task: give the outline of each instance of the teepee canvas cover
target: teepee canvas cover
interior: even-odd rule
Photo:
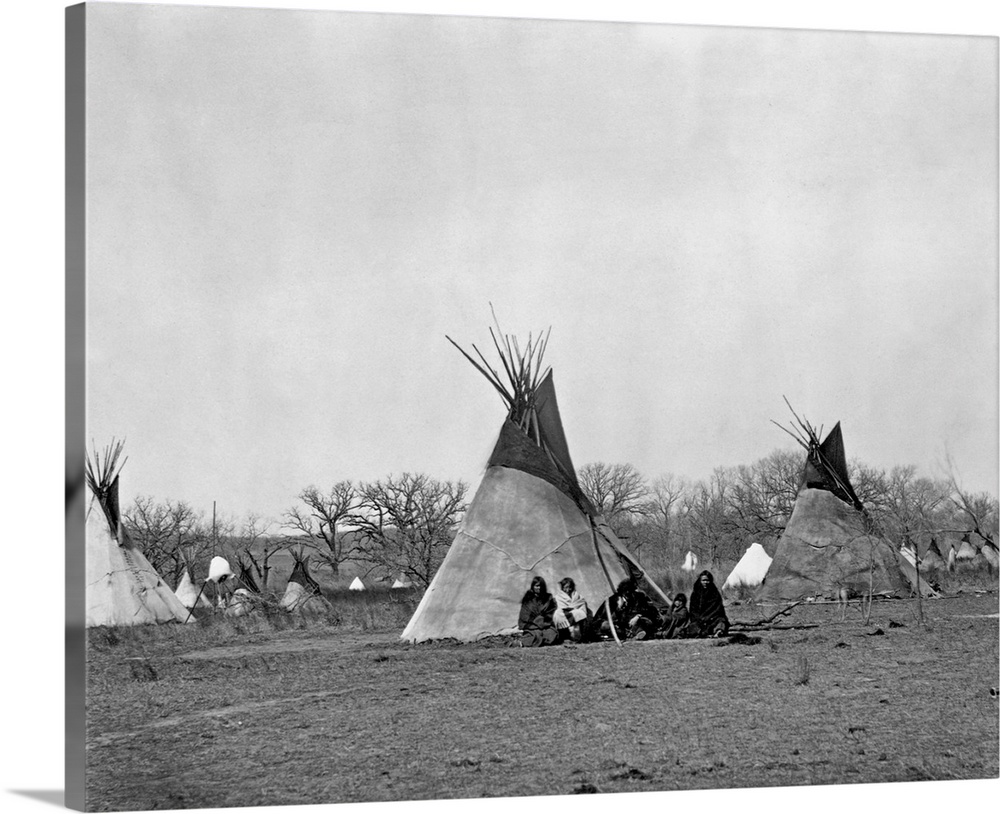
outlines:
[[[849,480],[843,440],[839,421],[821,444],[810,424],[799,421],[807,439],[794,435],[808,453],[792,514],[778,543],[773,561],[764,582],[763,595],[770,598],[790,600],[811,596],[833,596],[842,588],[862,594],[867,593],[870,582],[873,593],[900,591],[905,588],[897,555],[886,543],[875,535],[867,515]]]
[[[563,577],[571,577],[591,610],[595,613],[620,581],[642,570],[604,522],[581,491],[564,435],[550,369],[539,378],[542,343],[528,346],[526,353],[510,353],[511,343],[505,336],[508,354],[500,353],[513,384],[512,391],[503,392],[495,370],[492,377],[465,354],[502,394],[509,410],[481,482],[453,542],[401,638],[412,642],[449,638],[465,641],[516,631],[521,599],[534,576],[542,576],[552,592]]]
[[[185,622],[189,617],[189,612],[140,551],[132,542],[120,520],[119,501],[119,478],[115,471],[120,444],[107,453],[103,467],[97,455],[96,470],[88,460],[87,480],[91,498],[86,517],[86,627],[150,624],[173,621]]]

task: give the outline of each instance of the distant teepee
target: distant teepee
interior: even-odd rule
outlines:
[[[731,572],[723,585],[723,589],[732,589],[741,585],[749,587],[760,585],[764,580],[770,567],[772,560],[760,543],[752,543]]]
[[[208,598],[200,588],[196,585],[192,579],[189,567],[186,564],[183,568],[181,578],[175,590],[175,594],[177,597],[186,608],[211,608],[212,606]]]
[[[250,613],[258,607],[260,595],[260,591],[248,563],[241,557],[237,555],[236,560],[238,573],[235,577],[235,588],[227,600],[225,610],[226,615],[234,617],[244,616]]]
[[[1000,567],[1000,556],[998,556],[998,547],[991,541],[987,540],[983,545],[980,552],[983,557],[990,566],[995,569]]]
[[[942,555],[937,543],[935,539],[932,539],[925,553],[920,566],[927,571],[944,569],[946,566],[946,562]]]
[[[957,564],[962,565],[975,565],[982,560],[979,552],[970,540],[970,534],[965,534],[962,538],[961,544],[956,552],[955,559]]]
[[[308,557],[301,551],[292,551],[294,566],[279,606],[290,612],[310,612],[327,610],[330,606],[328,601],[323,596],[320,586],[309,573],[308,564]]]

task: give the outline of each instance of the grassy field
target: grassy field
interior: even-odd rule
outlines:
[[[400,643],[399,632],[417,602],[416,594],[336,596],[332,616],[310,622],[277,616],[230,620],[208,616],[198,625],[88,632],[88,806],[91,811],[685,789],[997,777],[998,771],[998,661],[998,599],[994,591],[924,602],[925,626],[917,624],[915,602],[876,602],[871,625],[863,626],[856,606],[842,622],[837,605],[798,605],[783,622],[808,628],[762,631],[753,644],[723,640],[661,641],[519,649],[499,639],[472,645]],[[740,603],[728,609],[733,620],[753,620],[775,609]]]

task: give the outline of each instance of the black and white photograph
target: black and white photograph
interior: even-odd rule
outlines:
[[[996,26],[827,25],[635,12],[602,4],[467,8],[90,2],[68,7],[51,36],[65,36],[65,268],[49,275],[64,291],[65,388],[52,397],[65,443],[65,536],[44,544],[45,558],[65,559],[65,789],[7,781],[24,811],[52,802],[88,812],[385,803],[393,810],[508,810],[517,806],[737,806],[748,810],[897,805],[916,810],[996,796],[1000,764],[1000,462],[998,215],[998,41]]]

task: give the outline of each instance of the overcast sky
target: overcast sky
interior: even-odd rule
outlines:
[[[491,301],[505,331],[521,336],[551,327],[549,361],[574,462],[631,462],[643,473],[705,478],[716,467],[746,463],[795,443],[769,422],[790,418],[781,396],[818,426],[842,422],[848,455],[880,467],[910,464],[938,477],[949,454],[967,488],[997,493],[997,40],[989,37],[940,37],[705,27],[94,4],[88,7],[88,435],[101,447],[113,436],[127,438],[123,496],[183,499],[210,513],[280,515],[302,487],[411,471],[477,483],[505,412],[489,385],[444,338],[488,349]]]

